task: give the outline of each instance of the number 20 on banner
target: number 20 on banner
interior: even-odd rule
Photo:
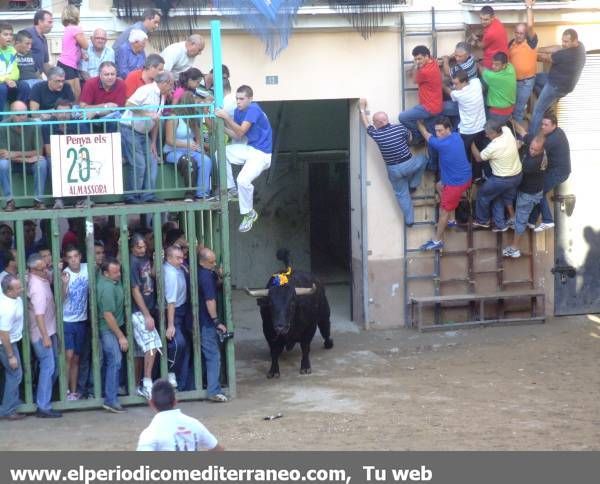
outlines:
[[[121,147],[121,138],[120,133],[108,133],[110,134],[51,135],[53,197],[108,195],[123,194],[123,186]]]

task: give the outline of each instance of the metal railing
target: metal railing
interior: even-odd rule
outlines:
[[[72,109],[0,113],[5,118],[0,123],[0,176],[9,179],[0,186],[3,200],[8,200],[6,182],[10,188],[13,197],[18,206],[32,206],[34,198],[45,202],[52,201],[51,165],[58,158],[58,154],[53,154],[50,141],[52,135],[83,135],[89,137],[90,143],[95,136],[117,133],[121,136],[123,163],[123,196],[107,196],[91,197],[98,203],[106,202],[113,203],[137,197],[157,197],[166,200],[182,200],[190,191],[197,195],[204,195],[205,201],[212,194],[217,196],[221,192],[216,161],[218,123],[214,115],[214,104],[203,103],[190,105],[122,107],[116,108],[77,108]],[[80,147],[73,150],[85,156],[87,175],[107,160],[95,160],[86,146],[86,139],[82,138]],[[197,165],[198,176],[192,179],[193,169],[188,169],[186,178],[177,167],[181,156],[186,156]],[[139,186],[139,175],[144,172],[152,174],[150,184]],[[188,134],[184,139],[177,139],[177,125],[185,124]],[[156,125],[156,141],[153,149],[151,132],[144,132],[144,126]],[[25,153],[36,152],[40,159],[36,162],[25,161]],[[158,120],[152,120],[146,112],[163,110]],[[71,162],[75,166],[78,154],[74,153]],[[128,111],[132,116],[122,117]]]

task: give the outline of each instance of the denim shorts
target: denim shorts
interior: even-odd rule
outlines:
[[[65,350],[73,350],[75,354],[79,355],[83,350],[84,345],[88,329],[88,321],[81,321],[79,322],[64,322],[64,338]]]

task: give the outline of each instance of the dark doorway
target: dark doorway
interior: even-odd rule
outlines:
[[[327,162],[311,163],[309,167],[310,213],[310,238],[311,270],[326,284],[350,282],[350,208],[349,167],[348,160]]]

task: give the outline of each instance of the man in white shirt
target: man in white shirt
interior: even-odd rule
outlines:
[[[482,141],[485,137],[484,127],[486,120],[485,108],[481,81],[477,78],[469,79],[467,72],[459,68],[452,76],[453,90],[444,85],[443,90],[453,99],[443,104],[445,113],[449,104],[456,104],[460,119],[458,126],[458,130],[463,141],[468,158],[472,165],[473,169],[473,178],[477,180],[482,176],[481,164],[474,162],[471,152],[471,144],[474,142],[479,145],[486,145]]]
[[[195,34],[189,36],[186,41],[175,43],[168,46],[160,53],[165,62],[164,70],[172,72],[174,76],[178,77],[180,73],[185,71],[193,66],[196,57],[201,54],[205,46],[205,42],[201,35]]]
[[[154,82],[139,87],[127,101],[125,106],[139,109],[129,109],[125,111],[121,119],[122,153],[126,168],[125,181],[125,203],[151,203],[158,200],[153,192],[156,182],[158,157],[156,143],[158,135],[158,125],[167,97],[173,89],[173,75],[165,70],[156,76]],[[131,118],[143,118],[147,119],[134,120]]]
[[[218,442],[216,438],[207,430],[205,426],[196,419],[183,414],[180,409],[175,408],[177,403],[175,396],[175,390],[167,380],[161,379],[155,382],[152,388],[152,396],[149,404],[157,413],[148,427],[140,435],[136,451],[197,451],[201,450],[220,451],[226,450]]]
[[[20,405],[19,392],[19,386],[22,380],[22,366],[17,343],[21,340],[23,329],[23,302],[21,297],[23,289],[20,279],[11,274],[7,274],[0,284],[1,291],[0,296],[0,363],[3,367],[5,372],[4,394],[0,406],[0,419],[7,420],[20,420],[26,416],[17,412],[16,408]]]
[[[61,275],[62,285],[63,302],[64,341],[68,381],[68,390],[67,401],[79,400],[80,396],[77,392],[80,356],[83,351],[89,326],[87,310],[88,304],[88,288],[89,288],[87,263],[81,263],[81,252],[74,246],[70,245],[65,249],[64,254],[67,264]]]

